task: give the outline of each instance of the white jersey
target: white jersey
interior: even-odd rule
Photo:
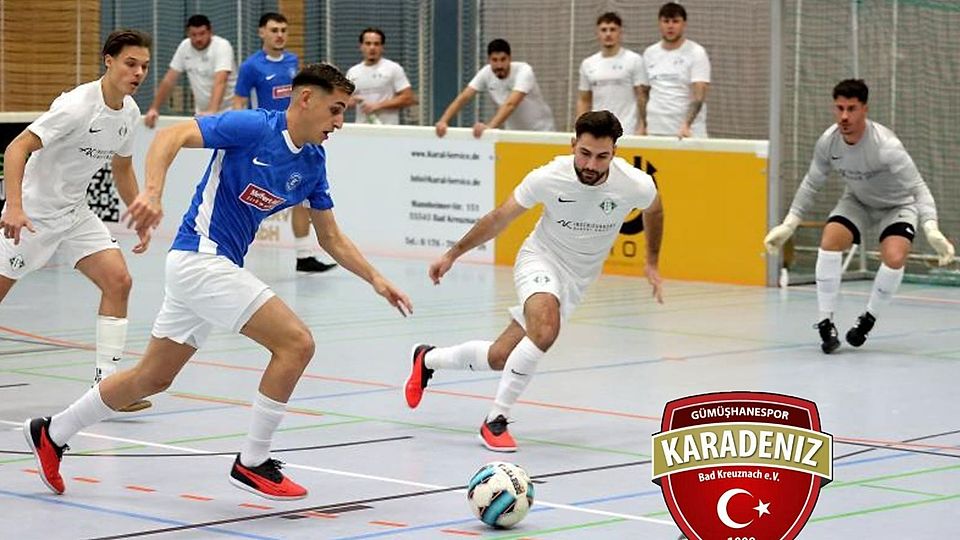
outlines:
[[[100,79],[79,86],[55,99],[49,110],[34,121],[27,128],[41,140],[43,147],[31,155],[26,164],[23,182],[23,207],[27,216],[33,219],[54,218],[86,205],[86,192],[93,175],[116,155],[131,156],[135,129],[140,119],[140,111],[132,96],[124,96],[122,110],[113,110],[104,103]]]
[[[626,217],[634,209],[645,209],[653,203],[658,192],[651,177],[618,157],[611,162],[607,179],[601,185],[593,186],[580,183],[574,168],[574,155],[555,157],[551,162],[530,172],[514,190],[513,196],[522,207],[530,208],[539,203],[544,204],[544,213],[525,243],[541,244],[556,262],[567,269],[580,280],[590,280],[598,275]]]
[[[835,171],[845,180],[845,191],[865,206],[874,209],[884,209],[907,205],[915,205],[920,217],[921,223],[938,218],[934,199],[913,161],[893,131],[878,123],[867,120],[864,134],[855,145],[845,143],[836,123],[827,129],[817,141],[809,170],[800,185],[790,208],[790,213],[802,218],[806,210],[812,206],[816,195],[823,187],[831,170]]]
[[[650,135],[676,135],[687,115],[692,95],[692,82],[710,82],[711,67],[705,48],[688,38],[680,47],[672,50],[665,49],[660,42],[651,45],[643,52],[643,59],[651,90],[646,110],[647,130]],[[706,123],[707,107],[705,102],[691,127],[694,137],[707,137]]]
[[[635,87],[648,84],[648,80],[642,56],[622,47],[616,55],[606,57],[599,52],[583,60],[580,67],[579,91],[592,91],[592,100],[591,111],[608,110],[616,116],[622,125],[624,134],[632,134],[636,131],[638,113]]]
[[[237,76],[237,70],[233,47],[229,41],[219,36],[213,35],[209,45],[204,50],[198,50],[193,47],[189,39],[184,39],[177,48],[169,65],[171,69],[180,72],[186,72],[194,98],[196,113],[207,111],[211,97],[215,73],[222,71],[230,71],[219,110],[223,111],[231,108]]]
[[[368,102],[375,103],[393,98],[397,93],[411,87],[410,83],[402,66],[395,62],[382,57],[375,65],[368,65],[362,62],[351,67],[346,73],[346,77],[356,85],[354,96]],[[357,122],[363,122],[400,125],[400,109],[384,109],[374,113],[375,118],[367,119],[357,105]]]
[[[496,76],[489,64],[480,69],[467,86],[479,92],[488,92],[492,101],[499,107],[505,103],[514,90],[526,95],[506,120],[504,124],[505,129],[535,131],[554,131],[555,127],[553,113],[544,99],[531,66],[524,62],[511,62],[508,75],[503,80]]]

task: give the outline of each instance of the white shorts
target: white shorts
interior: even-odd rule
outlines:
[[[105,225],[88,207],[79,207],[60,217],[51,219],[31,219],[37,233],[32,233],[24,227],[21,231],[20,244],[14,245],[13,239],[0,238],[0,274],[11,279],[18,280],[30,273],[43,267],[56,255],[61,260],[72,268],[82,259],[92,254],[109,249],[120,249],[117,243]]]
[[[158,338],[167,338],[178,343],[200,348],[214,326],[224,327],[238,333],[258,309],[275,295],[271,289],[250,272],[238,266],[224,256],[177,250],[172,250],[167,254],[165,274],[165,295],[163,303],[154,323],[152,335]]]
[[[509,308],[510,314],[522,327],[526,329],[523,308],[528,298],[537,293],[549,293],[559,300],[561,321],[567,320],[579,303],[591,279],[578,279],[569,271],[547,254],[529,247],[529,242],[525,242],[517,255],[514,267],[514,279],[515,287],[520,304]]]

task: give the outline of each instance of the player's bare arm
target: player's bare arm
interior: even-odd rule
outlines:
[[[429,267],[429,275],[434,284],[439,284],[440,279],[452,266],[459,257],[476,247],[494,238],[513,221],[528,209],[521,206],[512,195],[502,204],[482,217],[462,238],[436,261]]]
[[[168,69],[157,90],[154,100],[144,118],[145,125],[149,128],[154,128],[159,115],[159,110],[167,100],[179,77],[181,72],[173,69]]]
[[[367,260],[355,245],[340,229],[336,221],[332,209],[324,210],[311,210],[311,217],[318,241],[323,249],[341,266],[371,284],[377,293],[382,296],[404,316],[412,314],[412,304],[407,295],[382,276]]]
[[[121,199],[128,208],[132,205],[139,193],[139,189],[133,165],[133,161],[131,156],[124,156],[114,155],[112,159],[113,182]],[[152,230],[148,227],[138,229],[139,243],[133,247],[133,252],[138,254],[146,251],[150,243]]]
[[[454,99],[444,112],[440,119],[435,125],[435,129],[438,137],[442,137],[446,134],[450,120],[459,112],[461,108],[469,102],[477,93],[474,89],[468,86]]]
[[[510,116],[521,103],[527,94],[517,90],[513,90],[506,101],[500,106],[492,119],[485,124],[481,122],[477,122],[473,127],[473,133],[476,138],[481,137],[483,132],[487,129],[492,129],[499,128]]]
[[[580,91],[578,97],[576,110],[576,114],[575,118],[579,118],[583,114],[590,111],[592,107],[592,91]]]
[[[4,166],[6,197],[3,214],[0,218],[0,225],[6,238],[12,238],[15,245],[19,243],[22,228],[26,228],[31,232],[36,232],[32,223],[23,211],[22,202],[22,184],[26,161],[30,153],[34,152],[42,148],[42,141],[38,136],[25,128],[7,147],[4,153]]]
[[[647,135],[646,120],[646,109],[649,97],[651,87],[648,85],[639,85],[634,87],[637,103],[638,116],[637,120],[636,135]]]
[[[211,97],[207,109],[203,114],[215,114],[219,112],[221,108],[221,104],[224,96],[228,78],[231,72],[226,70],[215,72],[214,77],[214,82],[211,93]]]
[[[649,208],[644,210],[642,214],[646,247],[646,255],[645,274],[653,289],[653,295],[658,303],[663,303],[662,284],[658,265],[663,233],[664,212],[662,202],[658,194]]]
[[[692,134],[691,127],[694,121],[702,109],[705,102],[709,83],[703,82],[694,82],[691,86],[692,96],[684,122],[678,134],[681,137],[690,137]]]
[[[139,193],[122,218],[130,228],[137,229],[157,227],[163,214],[161,203],[167,171],[181,147],[198,148],[203,147],[203,139],[196,121],[190,120],[159,130],[146,155],[146,174],[145,189]]]
[[[361,111],[365,114],[372,114],[380,110],[389,109],[399,109],[412,106],[418,102],[411,87],[407,87],[399,92],[389,99],[379,102],[372,103],[368,102],[362,102]]]

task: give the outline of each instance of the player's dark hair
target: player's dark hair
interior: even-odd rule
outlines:
[[[296,75],[293,79],[292,86],[294,88],[305,85],[311,85],[319,87],[328,93],[332,93],[335,88],[339,88],[349,95],[353,93],[355,89],[355,84],[351,81],[336,67],[327,63],[314,63],[305,65]]]
[[[487,54],[488,58],[492,54],[500,52],[508,54],[506,55],[511,55],[511,48],[509,44],[505,39],[498,38],[489,42],[487,48]]]
[[[673,2],[669,2],[661,6],[658,15],[658,19],[669,19],[680,18],[685,21],[687,20],[687,14],[685,8],[680,4]]]
[[[130,46],[143,47],[149,49],[152,44],[152,40],[149,34],[133,29],[121,29],[113,32],[107,37],[102,50],[102,56],[108,56],[117,57],[125,46]]]
[[[833,90],[833,99],[837,99],[838,97],[855,98],[859,100],[862,104],[867,104],[869,95],[869,90],[863,79],[845,79],[836,84]]]
[[[620,136],[624,133],[621,124],[614,114],[606,110],[593,111],[582,114],[577,120],[575,124],[575,129],[576,137],[579,139],[582,134],[588,133],[598,139],[608,137],[612,139],[615,145]]]
[[[262,28],[266,26],[268,22],[273,21],[278,23],[282,23],[286,24],[288,22],[285,16],[279,13],[275,12],[267,12],[260,16],[258,27]]]
[[[602,14],[598,17],[596,24],[598,26],[603,23],[612,23],[618,26],[622,27],[622,20],[618,13],[610,11]]]
[[[376,27],[368,27],[362,30],[359,36],[359,43],[363,44],[365,34],[370,33],[375,33],[379,35],[381,40],[381,45],[385,45],[385,36],[384,32],[380,29]]]
[[[188,18],[185,26],[188,28],[191,27],[198,28],[206,26],[208,29],[212,29],[212,24],[208,17],[202,14],[195,14]]]

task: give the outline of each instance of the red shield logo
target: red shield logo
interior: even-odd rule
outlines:
[[[816,503],[821,487],[832,479],[833,451],[832,436],[821,431],[818,409],[813,402],[785,395],[755,392],[724,392],[687,397],[667,403],[659,432],[653,436],[653,481],[660,485],[668,508],[676,523],[690,540],[708,540],[734,538],[777,539],[794,539],[806,523]]]

